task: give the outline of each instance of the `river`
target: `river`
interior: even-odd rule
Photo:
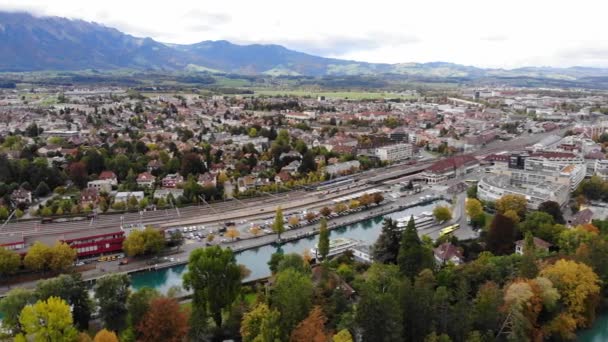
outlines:
[[[162,292],[166,292],[171,286],[181,286],[182,280],[182,276],[185,271],[185,265],[154,271],[137,273],[132,275],[132,285],[135,290],[145,286],[154,288]],[[254,249],[252,249],[241,252],[236,255],[237,262],[247,267],[252,272],[246,280],[259,279],[270,275],[270,271],[267,264],[272,254],[277,252],[278,248],[271,245],[267,245]],[[356,239],[371,244],[377,239],[381,231],[383,216],[379,216],[354,224],[339,228],[331,231],[330,238],[345,237]],[[302,254],[305,250],[313,247],[317,241],[317,236],[313,236],[284,244],[280,248],[285,253],[297,253]],[[386,215],[386,217],[397,218],[411,215],[415,215],[425,211],[431,211],[436,205],[447,205],[446,201],[438,201],[426,205],[409,208],[402,211]]]

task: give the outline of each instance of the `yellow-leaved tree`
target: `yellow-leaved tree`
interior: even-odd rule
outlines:
[[[599,302],[600,283],[599,278],[595,272],[587,265],[573,261],[561,259],[554,264],[547,267],[541,271],[541,276],[548,278],[557,289],[561,297],[561,301],[566,309],[551,322],[548,329],[551,333],[556,334],[565,339],[571,339],[575,337],[574,333],[575,329],[589,326],[593,323],[595,310]]]

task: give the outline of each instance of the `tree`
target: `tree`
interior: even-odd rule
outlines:
[[[281,335],[278,322],[280,318],[280,313],[276,310],[271,310],[266,303],[259,303],[250,311],[244,315],[241,326],[240,331],[243,342],[276,342],[281,341]]]
[[[349,331],[346,329],[342,329],[336,334],[332,337],[332,341],[335,342],[353,342],[353,338]]]
[[[0,275],[3,277],[14,274],[19,268],[21,264],[21,257],[16,253],[12,251],[6,249],[0,246]]]
[[[125,253],[129,256],[135,256],[140,255],[145,253],[145,244],[144,237],[141,231],[133,230],[127,236],[123,241],[122,247]]]
[[[536,264],[536,260],[534,238],[532,234],[529,231],[525,236],[525,242],[523,251],[523,255],[519,271],[522,278],[532,279],[536,277],[538,273],[538,267]]]
[[[327,220],[324,218],[322,218],[320,224],[319,237],[319,241],[317,246],[318,256],[322,260],[326,259],[329,253],[330,246],[329,241],[329,237],[330,233],[327,227]]]
[[[308,316],[296,326],[296,328],[292,331],[290,339],[291,342],[327,342],[327,336],[325,332],[325,323],[327,319],[320,306],[315,306],[310,312]]]
[[[307,173],[316,171],[317,167],[317,165],[315,161],[315,157],[312,151],[309,150],[304,153],[302,159],[301,163],[297,171],[301,174],[305,174]]]
[[[367,208],[373,201],[373,197],[371,194],[367,193],[364,194],[358,198],[359,203]]]
[[[77,255],[77,251],[64,242],[57,242],[50,250],[50,258],[48,261],[48,265],[51,270],[56,271],[62,271],[72,266],[75,259]]]
[[[564,316],[574,321],[574,329],[580,327],[588,327],[593,321],[596,308],[598,304],[598,297],[600,289],[600,282],[596,273],[587,265],[573,261],[561,259],[554,264],[545,268],[541,272],[541,276],[548,278],[553,284],[561,296],[561,300],[565,307]],[[569,333],[573,334],[573,330]],[[567,333],[564,335],[571,335]]]
[[[231,228],[227,230],[226,235],[228,237],[233,240],[234,240],[240,236],[240,232],[235,228]]]
[[[425,247],[422,243],[419,237],[416,229],[414,220],[412,215],[406,228],[402,234],[398,257],[398,262],[401,273],[405,276],[411,279],[421,271],[426,268],[433,268],[434,262],[432,251]]]
[[[466,201],[466,212],[467,214],[471,219],[472,220],[480,215],[483,215],[483,207],[480,201],[474,198],[468,198]]]
[[[279,241],[281,238],[281,234],[285,231],[284,222],[284,218],[282,210],[280,206],[278,208],[277,206],[274,222],[272,227],[274,232],[277,233]]]
[[[467,190],[467,197],[471,199],[477,199],[477,195],[478,189],[477,185],[471,185]]]
[[[78,273],[67,275],[61,275],[57,277],[46,280],[38,281],[36,288],[36,294],[38,299],[45,300],[51,297],[57,297],[62,299],[70,305],[74,323],[79,330],[87,330],[89,326],[89,322],[91,318],[91,313],[93,309],[93,304],[89,295],[87,284],[82,281],[82,276]]]
[[[197,153],[191,152],[187,152],[189,153],[185,153],[181,159],[181,168],[180,172],[182,176],[186,177],[191,174],[195,175],[206,172],[206,168],[200,157]]]
[[[399,250],[399,242],[402,234],[397,227],[397,222],[392,220],[391,218],[385,218],[383,224],[381,233],[374,245],[372,249],[373,257],[374,260],[381,263],[396,263]]]
[[[520,221],[520,217],[516,211],[514,210],[508,210],[502,214],[504,216],[510,219],[514,224],[518,224]]]
[[[174,231],[170,234],[169,244],[172,246],[175,246],[178,251],[180,247],[180,246],[184,244],[185,240],[183,235],[181,231],[178,230]]]
[[[561,251],[568,254],[572,254],[578,249],[580,245],[584,243],[586,244],[595,239],[596,239],[598,234],[594,232],[586,230],[583,226],[578,226],[571,229],[567,229],[563,231],[559,234],[557,243]]]
[[[47,184],[43,181],[39,183],[34,192],[35,196],[38,197],[43,197],[49,194],[51,191]]]
[[[514,249],[514,244],[516,236],[516,229],[512,220],[501,214],[496,213],[486,236],[486,246],[489,251],[496,255],[500,255],[511,254]]]
[[[156,254],[162,250],[165,246],[166,242],[162,232],[152,227],[146,227],[143,231],[135,230],[131,232],[123,242],[123,248],[129,257],[143,254]]]
[[[498,199],[495,204],[497,209],[498,213],[503,214],[510,210],[514,210],[521,220],[525,215],[527,205],[527,201],[525,197],[521,195],[507,194]]]
[[[319,211],[322,216],[327,217],[331,215],[332,211],[332,209],[326,206]]]
[[[162,342],[178,342],[183,341],[188,331],[188,317],[180,308],[179,303],[173,298],[160,297],[153,299],[150,303],[150,308],[143,318],[137,329],[141,336],[141,341]]]
[[[148,311],[152,300],[161,296],[159,292],[152,288],[144,287],[132,293],[127,300],[127,306],[129,322],[131,327],[136,328],[140,325],[139,324]]]
[[[503,304],[503,294],[499,286],[493,282],[485,282],[478,291],[473,301],[472,306],[473,320],[474,327],[480,331],[496,331],[499,327],[499,323],[502,317],[500,309]]]
[[[4,298],[0,299],[0,310],[3,314],[2,326],[14,333],[19,333],[23,331],[19,321],[19,317],[24,307],[35,302],[35,295],[33,291],[22,288],[14,288],[6,294]]]
[[[262,230],[259,226],[255,226],[251,228],[250,229],[250,233],[254,235],[254,237],[257,237],[262,231]]]
[[[540,229],[543,225],[554,225],[555,221],[551,215],[545,212],[539,211],[530,212],[526,217],[524,221],[520,222],[519,226],[519,230],[524,233],[530,232],[537,237]]]
[[[267,263],[272,274],[274,274],[278,272],[278,267],[280,263],[283,259],[284,258],[284,254],[282,250],[280,249],[276,252],[272,253],[270,259]]]
[[[93,340],[93,342],[119,342],[118,337],[113,331],[109,331],[105,329],[101,329],[95,336]]]
[[[4,221],[5,220],[9,217],[9,210],[4,206],[0,206],[0,220]]]
[[[34,271],[41,271],[46,269],[48,265],[48,261],[50,260],[51,251],[49,247],[41,242],[36,241],[28,251],[24,259],[24,266],[28,269]]]
[[[130,286],[131,284],[129,276],[125,274],[113,274],[97,280],[94,290],[96,299],[99,307],[99,316],[104,323],[106,328],[115,331],[121,331],[126,327],[128,310],[127,307],[127,301],[130,294]]]
[[[284,255],[282,255],[281,259],[278,263],[277,272],[281,272],[286,270],[291,269],[300,273],[306,274],[310,274],[310,266],[303,256],[297,253],[291,253]]]
[[[555,222],[556,223],[560,224],[564,224],[566,223],[563,217],[563,215],[560,206],[557,202],[553,201],[548,201],[541,203],[538,208],[538,211],[547,213],[548,214],[552,216]]]
[[[399,273],[399,269],[394,265],[388,265],[373,263],[368,272],[365,282],[360,287],[360,299],[356,309],[355,317],[355,321],[365,342],[384,342],[403,341],[402,330],[402,312],[398,295],[398,290],[401,285]]]
[[[300,220],[299,221],[299,217],[295,215],[289,217],[288,222],[289,225],[294,226],[298,225]]]
[[[213,246],[207,248],[194,250],[190,255],[188,266],[188,270],[184,276],[184,285],[186,289],[192,289],[194,293],[193,308],[193,313],[191,321],[191,326],[199,325],[205,322],[196,322],[197,317],[203,317],[199,311],[208,308],[212,318],[219,329],[222,325],[222,311],[230,306],[238,296],[241,285],[241,272],[240,268],[236,263],[235,257],[232,251],[228,249],[223,249],[218,246]]]
[[[437,221],[442,222],[448,221],[452,219],[452,214],[450,208],[446,206],[436,206],[433,211],[434,216]]]
[[[73,183],[80,188],[84,188],[88,180],[88,173],[87,168],[84,162],[80,161],[81,162],[75,162],[71,163],[68,167],[69,176]]]
[[[384,201],[384,198],[382,194],[383,193],[377,192],[373,194],[373,202],[377,205]]]
[[[71,266],[76,258],[76,251],[64,242],[57,242],[52,248],[38,241],[37,240],[28,251],[23,260],[25,267],[34,271],[43,271],[49,269],[56,271],[61,271]]]
[[[296,271],[290,268],[278,273],[271,296],[271,305],[278,310],[281,314],[279,325],[284,336],[288,336],[295,326],[307,316],[312,304],[313,285],[308,275]]]
[[[46,300],[41,300],[32,305],[25,306],[21,312],[19,320],[26,334],[27,338],[36,341],[73,341],[77,338],[78,332],[73,326],[73,321],[69,305],[61,299],[56,297],[51,297]]]

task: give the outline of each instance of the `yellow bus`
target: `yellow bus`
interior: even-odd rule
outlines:
[[[460,228],[460,225],[458,224],[453,224],[455,225],[448,226],[440,230],[439,237],[441,237],[445,235],[453,233],[455,231]]]

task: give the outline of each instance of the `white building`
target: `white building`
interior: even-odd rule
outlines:
[[[107,179],[109,180],[98,180],[90,181],[87,183],[87,187],[95,189],[99,192],[103,192],[110,193],[112,189],[112,180]]]
[[[380,147],[375,150],[375,155],[382,161],[386,161],[391,162],[403,160],[413,157],[413,146],[408,143],[400,143],[402,144],[397,144]]]
[[[535,174],[535,173],[520,170],[511,174],[506,173],[500,174],[493,174],[483,177],[478,184],[478,198],[483,201],[495,202],[503,196],[509,194],[520,195],[526,198],[528,208],[535,211],[541,203],[548,201],[556,201],[561,207],[568,201],[569,195],[569,186],[568,179],[564,177],[557,177],[556,181],[552,182],[543,175]]]
[[[127,202],[129,198],[134,197],[139,201],[141,201],[145,196],[143,191],[135,191],[133,192],[117,192],[114,199],[115,202]]]
[[[349,172],[354,169],[354,170],[358,170],[360,167],[360,162],[357,160],[352,160],[354,161],[350,161],[339,163],[337,163],[332,165],[328,165],[326,168],[326,172],[331,175],[337,175]]]

